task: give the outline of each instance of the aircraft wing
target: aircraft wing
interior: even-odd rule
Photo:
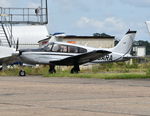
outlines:
[[[6,65],[11,64],[17,61],[20,61],[19,57],[18,57],[15,55],[11,56],[3,57],[0,57],[0,65],[4,64],[8,64]]]
[[[89,52],[74,56],[69,57],[61,60],[49,62],[54,64],[57,65],[66,65],[71,66],[69,65],[79,64],[79,65],[93,61],[106,55],[112,53],[110,51],[102,50],[96,50]]]

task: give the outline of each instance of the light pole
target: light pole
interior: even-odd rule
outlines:
[[[48,23],[48,4],[47,0],[46,1],[46,23]]]
[[[41,0],[41,22],[43,22],[43,0]]]

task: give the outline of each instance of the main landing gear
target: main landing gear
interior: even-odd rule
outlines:
[[[49,67],[49,73],[52,73],[50,74],[56,73],[55,66],[54,64],[50,64]]]
[[[74,66],[71,70],[71,72],[72,74],[77,73],[79,73],[80,70],[79,65],[74,65]]]
[[[74,67],[72,68],[70,73],[72,74],[77,73],[79,73],[80,69],[79,65],[74,65]],[[49,67],[49,73],[52,74],[56,73],[55,66],[55,64],[50,64]]]
[[[4,70],[3,69],[3,67],[0,67],[0,71]]]

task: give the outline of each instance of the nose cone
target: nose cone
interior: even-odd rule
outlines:
[[[19,56],[19,51],[14,51],[16,52],[12,53],[12,56]]]

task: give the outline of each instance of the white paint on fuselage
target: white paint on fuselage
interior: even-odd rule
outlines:
[[[22,52],[24,53],[20,56],[23,62],[30,64],[48,64],[52,61],[58,61],[69,57],[74,56],[81,54],[82,53],[69,53],[53,52]],[[110,54],[103,57],[101,57],[97,60],[90,62],[93,63],[98,63],[113,62],[119,61],[123,60],[123,54],[113,53]],[[88,52],[95,50],[94,48],[89,48],[91,49],[87,49]],[[103,49],[98,49],[101,50],[105,50]],[[108,48],[107,51],[110,51]],[[85,48],[87,47],[83,47],[81,48]]]
[[[20,56],[24,63],[25,62],[31,64],[49,64],[51,60],[52,61],[56,61],[67,58],[71,56],[74,56],[79,54],[70,53],[66,53],[52,52],[39,52],[41,53],[37,52],[25,52]]]

